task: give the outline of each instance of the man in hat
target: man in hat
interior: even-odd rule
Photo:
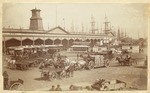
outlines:
[[[52,88],[48,90],[50,91],[55,91],[55,86],[54,85],[51,87]]]
[[[62,91],[62,88],[61,90],[60,85],[57,85],[56,89],[54,90],[57,91]]]
[[[6,90],[8,86],[9,75],[8,75],[7,71],[4,71],[3,74],[4,86],[5,91]]]

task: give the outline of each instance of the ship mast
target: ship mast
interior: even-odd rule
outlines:
[[[93,15],[91,17],[91,28],[92,34],[95,34],[95,23]]]
[[[109,23],[108,20],[106,16],[105,17],[105,22],[104,23],[105,27],[104,32],[105,34],[109,34],[109,33],[111,29],[109,29],[109,25],[110,21]]]

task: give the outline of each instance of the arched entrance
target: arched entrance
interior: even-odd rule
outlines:
[[[27,38],[28,39],[26,39],[22,41],[22,45],[33,45],[33,41],[32,40]]]
[[[94,45],[94,40],[93,39],[89,40],[91,41],[90,46],[93,47]]]
[[[39,45],[44,44],[44,41],[41,39],[37,39],[34,41],[35,45]]]
[[[55,39],[54,42],[55,45],[57,45],[61,44],[61,40],[59,39]]]
[[[62,42],[63,47],[66,49],[68,48],[68,40],[67,39],[63,39]]]
[[[90,39],[87,39],[84,41],[89,42],[90,42]]]
[[[45,45],[52,45],[53,44],[53,40],[51,39],[46,39],[45,41]]]
[[[79,39],[75,39],[75,42],[79,42],[80,40]]]
[[[74,41],[75,40],[71,39],[69,41],[69,46],[72,46]]]
[[[96,45],[98,40],[96,39],[94,39],[94,43],[93,41],[94,45]]]
[[[21,41],[13,38],[13,39],[8,40],[5,42],[6,46],[6,47],[15,46],[20,46],[21,45]]]

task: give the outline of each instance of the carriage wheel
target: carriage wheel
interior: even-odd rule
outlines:
[[[49,74],[49,80],[51,81],[55,79],[56,79],[56,75],[58,75],[54,72],[53,72]]]
[[[109,67],[109,60],[106,60],[104,63],[105,68],[106,67]]]
[[[89,69],[93,69],[95,65],[95,62],[94,61],[90,61],[88,64],[88,67]]]
[[[104,90],[103,88],[104,91],[109,91],[109,90],[108,86],[104,86]],[[101,88],[100,87],[100,89],[101,89]]]
[[[9,89],[10,90],[24,90],[24,88],[23,84],[22,84],[18,82],[17,82],[13,84],[12,84]]]
[[[64,71],[62,71],[60,75],[61,78],[65,78],[66,76],[66,72]]]
[[[77,71],[78,69],[77,65],[76,67],[75,65],[74,70]]]
[[[74,70],[77,71],[79,68],[78,64],[75,64]]]
[[[41,74],[41,78],[43,78],[45,73],[42,71]]]

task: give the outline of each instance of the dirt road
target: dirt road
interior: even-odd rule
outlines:
[[[25,71],[15,70],[8,69],[6,63],[3,63],[3,71],[5,70],[8,72],[10,79],[11,80],[19,78],[24,80],[24,86],[25,90],[32,90],[30,91],[39,90],[44,90],[46,91],[50,89],[52,85],[55,85],[59,84],[63,90],[68,90],[69,86],[72,84],[77,85],[81,85],[86,86],[91,84],[97,79],[101,78],[110,80],[117,79],[123,81],[127,83],[127,87],[133,87],[140,90],[146,89],[147,85],[147,68],[144,68],[143,65],[143,60],[139,60],[138,63],[138,65],[134,66],[118,66],[118,62],[114,60],[110,63],[110,67],[106,68],[98,68],[90,70],[86,70],[76,71],[74,73],[74,77],[62,79],[62,80],[57,79],[52,81],[45,81],[40,79],[41,75],[41,73],[38,67],[32,67]],[[67,55],[71,60],[75,60],[76,58],[75,54],[64,54]]]

